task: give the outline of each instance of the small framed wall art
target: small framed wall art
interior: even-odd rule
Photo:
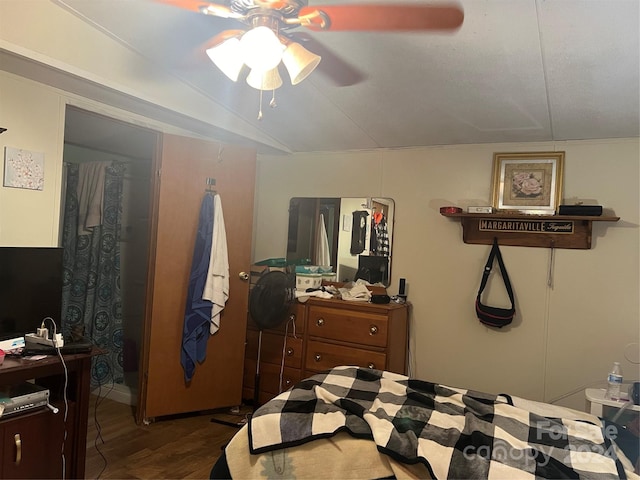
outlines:
[[[533,152],[529,153],[495,153],[493,166],[492,205],[497,211],[510,211],[527,214],[550,215],[555,214],[562,197],[563,171],[565,152]]]
[[[44,153],[36,152],[9,147],[5,147],[4,181],[2,186],[35,190],[43,190],[44,180]]]

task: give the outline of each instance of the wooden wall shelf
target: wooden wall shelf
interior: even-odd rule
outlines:
[[[611,222],[617,222],[620,217],[608,216],[533,215],[508,213],[479,214],[461,213],[440,213],[446,217],[459,218],[462,224],[463,232],[463,242],[470,244],[491,244],[496,236],[500,245],[557,248],[580,249],[590,249],[592,241],[592,222],[598,221]]]

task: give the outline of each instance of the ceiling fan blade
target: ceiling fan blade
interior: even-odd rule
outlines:
[[[180,8],[200,13],[217,16],[223,18],[243,18],[243,15],[232,11],[229,7],[204,0],[153,0],[156,2],[171,5]]]
[[[322,58],[316,69],[316,71],[328,78],[337,86],[351,86],[366,80],[366,75],[345,61],[327,47],[309,35],[303,32],[296,32],[290,37]]]
[[[464,13],[460,6],[455,5],[443,6],[412,4],[354,4],[346,5],[307,6],[300,9],[299,16],[303,26],[316,31],[409,31],[432,30],[454,30],[460,27],[464,18]]]

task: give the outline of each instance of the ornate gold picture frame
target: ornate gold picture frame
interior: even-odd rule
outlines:
[[[510,211],[527,214],[554,215],[562,198],[563,170],[565,152],[531,152],[529,153],[495,153],[493,165],[492,206],[497,211]]]

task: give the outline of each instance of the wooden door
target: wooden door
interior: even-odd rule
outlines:
[[[248,307],[248,281],[240,278],[240,272],[249,272],[250,264],[256,163],[256,151],[249,148],[226,145],[165,134],[160,140],[151,213],[150,259],[137,416],[138,422],[171,414],[199,411],[236,405],[241,403],[246,324]],[[192,379],[187,385],[180,361],[185,306],[193,251],[202,199],[206,192],[208,178],[215,178],[215,189],[221,198],[228,248],[230,271],[230,295],[223,312],[219,331],[208,339],[206,360],[197,366]]]

